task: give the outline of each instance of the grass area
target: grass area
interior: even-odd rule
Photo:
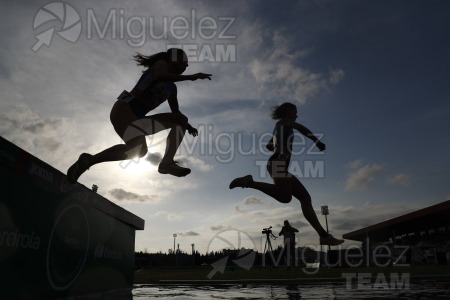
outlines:
[[[382,273],[387,277],[392,273],[402,274],[407,273],[412,277],[419,276],[440,276],[450,278],[450,266],[424,266],[396,267],[375,267],[347,268],[321,268],[318,270],[307,269],[306,271],[300,268],[294,268],[287,270],[284,268],[274,268],[274,269],[255,267],[249,270],[238,268],[227,268],[223,273],[217,272],[209,279],[208,276],[213,268],[209,266],[207,267],[183,268],[175,268],[165,267],[147,269],[135,273],[135,284],[153,284],[158,283],[162,280],[199,280],[207,282],[208,280],[238,280],[258,279],[291,280],[295,279],[302,280],[318,280],[321,278],[343,279],[343,273],[371,273],[373,277],[378,274]]]

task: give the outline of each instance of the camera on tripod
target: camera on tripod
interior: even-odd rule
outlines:
[[[272,244],[271,243],[271,239],[275,240],[277,237],[274,236],[271,229],[273,227],[271,226],[268,228],[263,228],[262,233],[266,235],[266,240],[264,249],[264,253],[269,252],[273,252]]]
[[[262,234],[271,235],[272,233],[272,229],[271,231],[272,226],[268,227],[270,228],[263,228],[262,233]]]

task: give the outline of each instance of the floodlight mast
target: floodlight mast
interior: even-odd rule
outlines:
[[[322,214],[323,215],[325,216],[326,224],[327,235],[328,233],[329,235],[328,223],[327,219],[327,215],[329,215],[329,210],[327,205],[323,205],[325,206],[321,206],[321,210]],[[330,245],[328,245],[328,250],[330,250]]]

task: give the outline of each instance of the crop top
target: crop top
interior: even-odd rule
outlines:
[[[133,90],[137,90],[143,97],[145,99],[142,99],[146,105],[147,111],[153,110],[166,100],[173,94],[177,92],[177,88],[174,82],[161,82],[154,79],[153,69],[149,68],[144,72],[135,86]]]
[[[294,131],[292,127],[288,126],[282,126],[277,123],[274,128],[273,133],[273,142],[275,149],[276,152],[289,153],[289,155],[292,151],[292,147],[294,138]]]

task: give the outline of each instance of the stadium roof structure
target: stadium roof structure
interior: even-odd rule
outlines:
[[[388,241],[390,238],[402,236],[407,234],[420,232],[447,226],[450,226],[450,200],[428,207],[388,220],[351,232],[344,234],[342,238],[357,241],[362,241],[368,238],[373,241],[383,242],[384,241]]]

